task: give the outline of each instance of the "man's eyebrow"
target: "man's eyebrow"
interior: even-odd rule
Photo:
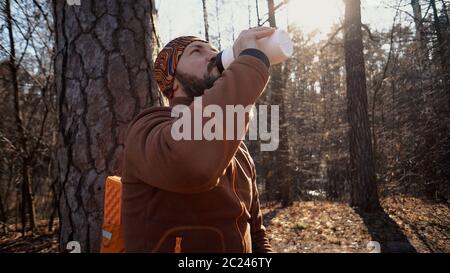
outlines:
[[[193,49],[198,49],[196,48],[205,49],[210,49],[217,52],[219,51],[216,48],[212,47],[207,47],[201,44],[192,44],[190,45],[189,45],[188,49],[191,53]]]
[[[191,44],[191,46],[190,44],[188,48],[190,52],[191,51],[193,50],[191,49],[199,48],[203,47],[201,46],[203,45],[195,44]]]

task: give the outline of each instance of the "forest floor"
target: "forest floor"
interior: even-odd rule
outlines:
[[[291,206],[283,209],[278,205],[263,208],[264,221],[271,244],[276,252],[295,252],[310,253],[325,252],[330,253],[355,252],[362,253],[374,251],[372,240],[379,243],[382,252],[450,252],[450,211],[449,204],[440,204],[427,202],[419,199],[407,197],[409,198],[387,198],[381,201],[384,212],[368,214],[358,213],[347,204],[343,203],[320,201],[296,202]]]
[[[37,221],[36,225],[37,227],[35,233],[27,232],[24,237],[20,231],[20,224],[18,228],[19,231],[15,231],[16,228],[15,225],[8,225],[9,232],[5,234],[6,233],[0,233],[0,253],[14,252],[17,253],[53,253],[59,251],[58,236],[58,232],[57,221],[55,221],[55,227],[52,231],[48,231],[48,221],[41,221]]]
[[[342,253],[357,252],[362,253],[376,249],[376,242],[372,247],[367,244],[372,241],[379,242],[382,252],[450,252],[450,211],[449,204],[439,204],[408,197],[409,198],[387,198],[382,201],[384,212],[368,214],[360,213],[354,210],[345,203],[322,201],[300,201],[287,208],[281,208],[279,204],[263,206],[264,221],[271,244],[276,252],[333,252]],[[52,232],[47,231],[47,223],[41,220],[38,224],[38,232],[21,236],[20,232],[10,232],[6,234],[0,234],[0,252],[58,252],[58,234],[56,230]],[[11,226],[11,230],[15,227]]]

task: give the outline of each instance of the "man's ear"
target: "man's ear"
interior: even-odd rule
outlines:
[[[179,88],[180,90],[180,83],[175,77],[173,85],[173,90],[174,94]]]
[[[185,92],[184,91],[180,82],[176,79],[175,78],[173,85],[173,97],[186,96]]]

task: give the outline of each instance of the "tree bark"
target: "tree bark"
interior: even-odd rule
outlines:
[[[0,227],[3,227],[3,232],[7,233],[7,217],[3,203],[2,197],[0,194]]]
[[[417,42],[418,48],[420,51],[420,59],[422,67],[422,69],[426,69],[425,73],[429,73],[429,63],[428,50],[425,32],[423,22],[421,6],[419,0],[411,0],[411,4],[413,11],[415,26],[416,34],[415,34]]]
[[[428,50],[427,42],[423,22],[421,6],[419,0],[411,0],[411,6],[412,6],[415,25],[416,35],[415,33],[417,48],[419,52],[419,59],[418,57],[419,65],[420,81],[422,97],[424,104],[428,103],[427,102],[426,92],[423,90],[432,90],[433,88],[431,78],[431,67]]]
[[[103,1],[83,0],[80,5],[67,5],[67,1],[53,0],[56,42],[55,75],[59,116],[59,135],[57,151],[58,179],[61,191],[59,199],[60,221],[60,249],[65,252],[68,241],[78,241],[82,252],[95,252],[99,251],[103,210],[103,199],[105,178],[109,175],[120,175],[120,161],[128,123],[145,107],[162,104],[162,99],[151,76],[153,64],[152,59],[158,49],[157,45],[155,24],[156,14],[154,1],[138,0],[134,1],[120,0]]]
[[[259,9],[259,1],[257,0],[255,0],[256,13],[257,19],[257,26],[261,26],[261,21]]]
[[[345,0],[345,19],[344,25],[345,32],[344,43],[347,89],[347,109],[348,119],[350,127],[349,132],[349,143],[351,167],[351,205],[363,211],[373,211],[380,208],[378,197],[375,172],[375,168],[368,114],[368,109],[366,79],[363,49],[360,0]]]
[[[219,0],[216,0],[215,4],[215,8],[217,24],[217,34],[218,48],[220,52],[222,50],[221,39],[221,31],[219,15]]]
[[[208,41],[209,41],[209,30],[208,17],[206,5],[206,0],[202,0],[203,14],[204,23],[205,35],[205,40]]]
[[[270,104],[279,105],[279,122],[280,126],[279,131],[279,145],[275,155],[272,159],[272,163],[271,165],[275,167],[272,177],[268,177],[267,181],[269,183],[268,187],[270,195],[277,197],[277,192],[279,192],[279,197],[284,207],[291,205],[294,199],[292,178],[289,175],[289,152],[287,131],[286,112],[284,97],[285,90],[282,79],[282,64],[271,66],[271,82],[270,86],[271,94]],[[272,27],[276,27],[276,21],[274,1],[272,0],[268,0],[269,20],[269,25]]]
[[[412,5],[414,19],[416,32],[416,40],[420,42],[421,46],[425,43],[425,47],[426,45],[425,34],[423,24],[421,6],[419,0],[411,0],[411,7]]]
[[[446,23],[449,28],[450,26],[450,11],[446,3],[446,0],[441,0],[443,10],[443,14],[446,20]]]
[[[447,107],[446,112],[450,112],[450,89],[449,91],[450,83],[450,66],[449,62],[450,54],[450,49],[449,38],[445,37],[444,33],[441,27],[441,23],[438,15],[438,11],[436,5],[435,0],[429,0],[433,11],[434,25],[435,30],[438,44],[437,49],[438,54],[440,59],[443,76],[443,86],[446,93],[447,99]]]

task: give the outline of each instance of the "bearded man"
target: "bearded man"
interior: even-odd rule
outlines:
[[[256,179],[255,165],[241,138],[204,140],[175,140],[171,132],[172,126],[177,119],[171,113],[174,106],[183,105],[194,112],[194,98],[201,97],[202,106],[216,105],[225,112],[226,105],[253,105],[265,88],[269,77],[269,60],[259,47],[258,40],[273,34],[274,28],[258,27],[243,31],[233,45],[235,60],[226,70],[219,69],[218,50],[205,40],[191,36],[179,37],[168,43],[157,56],[154,66],[154,77],[160,90],[169,101],[170,107],[152,107],[143,111],[130,123],[125,144],[122,174],[123,191],[122,198],[122,216],[125,247],[126,252],[232,252],[236,253],[273,252],[263,224]],[[200,123],[205,124],[209,118],[202,118]],[[245,120],[247,130],[249,120]]]

